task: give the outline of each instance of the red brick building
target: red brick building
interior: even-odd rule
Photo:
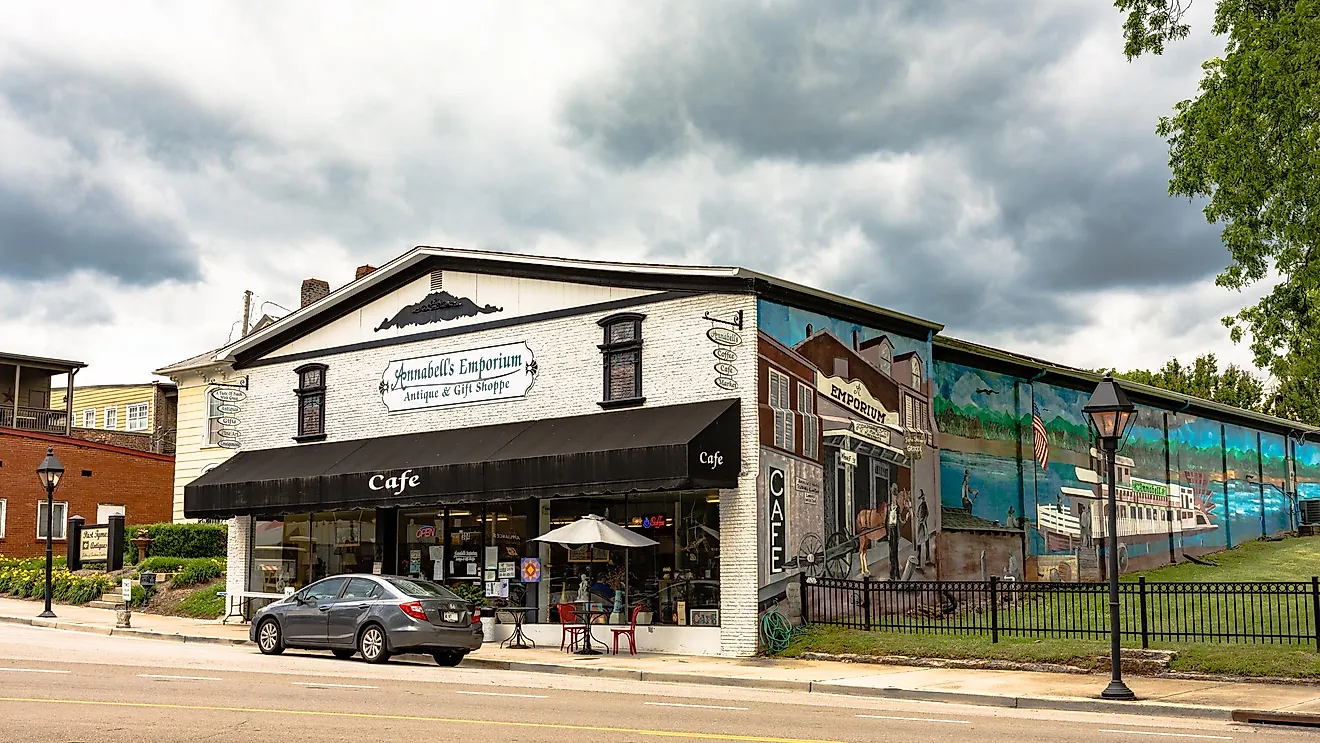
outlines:
[[[30,557],[44,555],[45,493],[38,480],[36,470],[50,446],[65,468],[65,474],[55,493],[54,531],[56,555],[64,554],[67,548],[64,538],[68,516],[81,515],[87,523],[103,523],[110,513],[124,513],[128,524],[167,522],[172,519],[174,457],[43,433],[0,427],[0,555],[11,557]]]

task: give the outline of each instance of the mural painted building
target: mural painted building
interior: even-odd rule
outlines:
[[[192,363],[221,366],[243,381],[240,452],[182,487],[183,517],[230,520],[228,595],[276,597],[327,575],[363,570],[426,577],[530,605],[529,632],[552,642],[559,602],[583,589],[604,606],[642,605],[651,628],[638,643],[648,650],[745,655],[757,650],[758,611],[783,600],[805,576],[886,580],[981,579],[1069,580],[1099,578],[1101,549],[1115,545],[1127,570],[1217,550],[1294,525],[1295,507],[1285,493],[1320,492],[1320,444],[1304,441],[1317,429],[1143,386],[1125,384],[1141,411],[1118,460],[1119,534],[1107,535],[1101,514],[1102,470],[1082,408],[1099,378],[1094,374],[945,337],[939,324],[742,269],[609,263],[418,247],[342,288],[307,298],[300,310]],[[654,538],[656,547],[624,553],[582,553],[540,544],[533,537],[591,513]],[[514,565],[536,559],[535,581],[523,582]]]
[[[1296,510],[1287,494],[1295,491],[1288,475],[1288,447],[1314,449],[1297,438],[1314,430],[1300,424],[1123,381],[1139,411],[1116,460],[1118,533],[1115,541],[1106,533],[1104,467],[1082,410],[1098,377],[1090,373],[941,336],[934,341],[937,425],[940,431],[941,500],[944,506],[1007,525],[1021,522],[1029,538],[1029,579],[1099,579],[1104,571],[1097,549],[1117,544],[1121,570],[1144,569],[1235,546],[1242,542],[1296,527]],[[1313,488],[1320,466],[1300,467],[1298,490]]]

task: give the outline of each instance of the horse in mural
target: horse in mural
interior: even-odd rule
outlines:
[[[855,522],[855,530],[858,540],[858,553],[861,576],[870,576],[867,553],[872,543],[879,543],[890,537],[892,524],[894,538],[898,538],[900,525],[910,523],[912,516],[911,494],[907,491],[897,491],[897,486],[892,486],[889,501],[880,503],[878,508],[860,510],[857,514]]]

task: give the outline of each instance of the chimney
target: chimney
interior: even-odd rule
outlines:
[[[301,301],[300,308],[305,307],[327,296],[330,292],[329,283],[323,280],[312,278],[303,280],[301,288]]]
[[[363,278],[376,270],[376,267],[369,265],[363,265],[356,268],[355,279],[356,280]]]

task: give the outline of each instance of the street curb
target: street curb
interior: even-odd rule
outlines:
[[[198,644],[243,645],[250,644],[246,639],[183,635],[144,629],[126,628],[111,628],[39,618],[0,616],[0,623],[22,625],[107,636],[134,637],[146,639]]]
[[[1167,717],[1231,720],[1246,712],[1229,708],[1184,706],[1155,701],[1118,702],[1096,699],[1068,699],[1009,696],[948,691],[866,687],[830,682],[725,677],[672,672],[660,672],[489,659],[470,656],[463,660],[462,667],[520,672],[657,682],[840,695],[847,696],[947,703],[989,707],[1139,715],[1152,714]],[[0,616],[0,623],[27,625],[110,636],[133,637],[199,644],[248,645],[249,640],[172,634],[140,629],[113,629],[35,618]],[[1307,718],[1303,715],[1263,712],[1255,714]]]
[[[708,675],[560,665],[476,658],[469,655],[463,662],[463,666],[508,671],[553,674],[727,687],[804,692],[862,697],[961,704],[990,707],[1126,714],[1136,715],[1156,713],[1160,716],[1205,719],[1231,719],[1234,710],[1228,708],[1180,706],[1156,701],[1114,702],[1096,699],[1061,699],[892,688],[870,688],[832,682],[759,679],[735,677],[717,677]]]

